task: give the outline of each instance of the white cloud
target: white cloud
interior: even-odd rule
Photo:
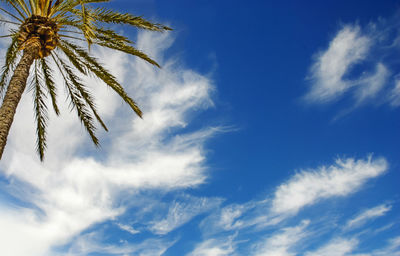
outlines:
[[[392,90],[390,96],[391,105],[395,107],[396,107],[400,106],[400,80],[397,80],[396,83],[395,87]]]
[[[343,239],[339,238],[331,241],[327,244],[313,252],[308,252],[304,255],[307,256],[352,256],[350,255],[357,256],[355,255],[350,253],[356,248],[358,244],[358,240],[354,239]]]
[[[171,241],[164,239],[147,239],[139,243],[133,244],[123,240],[120,240],[118,245],[114,244],[110,245],[106,244],[102,241],[102,235],[93,232],[86,234],[82,235],[76,238],[68,252],[59,254],[61,256],[85,256],[94,253],[100,253],[110,255],[117,255],[122,256],[129,255],[152,256],[160,256],[164,254],[167,249],[173,245],[177,241],[171,240]],[[58,254],[53,252],[51,255],[53,256]]]
[[[154,233],[164,235],[188,222],[194,217],[198,215],[212,210],[216,208],[221,204],[222,200],[215,198],[203,198],[187,197],[184,202],[179,202],[177,201],[173,202],[169,209],[166,217],[160,220],[153,221],[150,230]]]
[[[329,45],[328,49],[317,56],[316,61],[312,66],[311,71],[311,76],[312,86],[310,92],[306,95],[307,100],[318,102],[328,102],[340,96],[356,84],[351,81],[345,80],[344,77],[349,70],[356,64],[360,62],[366,58],[372,43],[371,39],[367,36],[362,35],[359,26],[345,26],[336,36]]]
[[[256,203],[251,203],[249,204],[236,204],[228,205],[222,208],[215,211],[210,215],[205,218],[200,224],[201,228],[205,234],[210,235],[224,231],[228,231],[237,230],[242,228],[246,225],[248,225],[246,220],[243,220],[244,217],[243,214],[249,211],[252,207],[256,207]]]
[[[400,237],[396,237],[391,239],[390,238],[388,245],[380,249],[372,250],[368,252],[360,253],[356,253],[354,252],[357,248],[360,242],[358,238],[337,238],[330,241],[326,244],[314,251],[310,251],[303,254],[306,256],[321,256],[319,255],[328,256],[388,256],[386,255],[395,256],[400,256]]]
[[[272,211],[276,214],[290,214],[298,212],[303,207],[314,204],[322,199],[338,196],[345,196],[358,190],[368,179],[376,177],[380,175],[386,171],[388,166],[386,161],[382,158],[374,159],[370,158],[367,160],[355,160],[350,158],[345,160],[338,159],[335,165],[321,167],[316,170],[302,171],[298,173],[288,181],[277,188],[272,203]]]
[[[221,210],[221,214],[218,219],[218,223],[216,223],[216,225],[221,227],[226,230],[229,230],[241,224],[235,221],[244,213],[242,212],[246,210],[246,207],[241,205],[232,205],[227,207],[226,207]]]
[[[262,242],[255,246],[255,251],[253,255],[258,256],[292,256],[296,255],[294,248],[301,240],[307,237],[307,233],[306,229],[310,222],[311,221],[305,220],[299,226],[285,228],[281,231],[269,237]]]
[[[140,231],[133,228],[132,226],[123,224],[121,223],[117,223],[117,226],[121,229],[128,232],[133,235],[140,233]]]
[[[383,216],[389,211],[393,208],[389,205],[387,205],[383,204],[370,209],[365,210],[354,218],[348,221],[345,227],[345,229],[350,229],[358,227],[362,225],[369,220],[372,219]]]
[[[178,133],[178,129],[185,127],[192,111],[211,106],[210,94],[213,87],[209,79],[174,62],[163,60],[163,52],[174,40],[166,34],[154,34],[140,33],[137,46],[146,46],[164,68],[159,70],[140,60],[130,58],[122,54],[104,50],[96,50],[102,60],[124,85],[130,95],[138,102],[145,114],[143,120],[136,117],[110,89],[104,87],[98,81],[90,80],[99,109],[110,129],[109,134],[99,133],[103,143],[102,149],[96,152],[74,113],[70,113],[64,99],[62,83],[59,83],[59,103],[63,105],[61,118],[56,118],[53,113],[50,118],[47,157],[44,163],[40,163],[34,151],[35,139],[32,106],[30,95],[24,94],[18,110],[1,164],[1,171],[11,182],[6,191],[16,196],[33,209],[15,206],[10,203],[0,205],[0,240],[2,244],[0,254],[17,256],[22,255],[42,256],[54,246],[62,245],[92,225],[121,215],[127,206],[120,199],[145,189],[154,189],[167,191],[196,186],[205,182],[203,142],[218,130],[206,127],[202,130],[189,133]]]
[[[374,256],[388,256],[386,255],[395,256],[400,256],[400,236],[396,237],[395,237],[390,240],[388,245],[384,248],[379,250],[374,251],[372,254]]]
[[[357,103],[361,103],[371,98],[372,98],[376,97],[378,92],[383,88],[390,74],[386,67],[381,63],[377,63],[376,69],[375,73],[365,78],[360,78],[359,82],[361,86],[358,87],[355,93],[355,98],[356,96]]]
[[[233,240],[235,236],[234,235],[223,239],[211,239],[204,241],[197,245],[193,251],[190,253],[186,255],[188,256],[229,256],[236,255],[235,253],[236,245],[234,241]]]
[[[311,86],[310,90],[305,96],[306,101],[316,103],[327,103],[338,99],[346,93],[352,92],[354,100],[354,106],[348,110],[341,112],[346,113],[368,101],[374,100],[379,103],[388,101],[388,99],[383,97],[378,97],[379,93],[385,90],[385,85],[392,79],[390,70],[387,66],[384,58],[380,56],[375,57],[374,53],[376,49],[380,49],[385,52],[388,51],[387,46],[381,46],[382,31],[376,28],[377,24],[372,23],[363,31],[359,26],[353,25],[346,25],[341,29],[330,43],[328,49],[319,53],[311,67],[309,79]],[[357,64],[362,64],[375,65],[375,71],[370,71],[360,65],[364,70],[356,71],[360,74],[351,74]],[[397,90],[395,87],[392,91],[389,101],[393,106],[397,106]]]

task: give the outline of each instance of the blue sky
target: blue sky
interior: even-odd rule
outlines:
[[[88,80],[93,89],[101,113],[110,128],[110,133],[100,133],[102,148],[96,150],[66,103],[60,119],[51,113],[46,161],[41,163],[36,155],[31,94],[26,92],[20,105],[0,167],[0,254],[14,256],[26,255],[41,256],[167,255],[202,256],[244,255],[265,256],[373,256],[400,255],[399,162],[400,128],[400,7],[397,1],[257,1],[118,0],[106,5],[116,9],[131,12],[173,27],[174,31],[162,34],[120,30],[136,40],[138,46],[164,66],[160,71],[137,59],[99,48],[91,49],[118,78],[144,111],[144,120],[138,119],[119,99],[96,80]],[[1,41],[1,55],[7,41]]]

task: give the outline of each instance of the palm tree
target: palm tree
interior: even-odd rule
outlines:
[[[0,112],[0,160],[6,143],[7,138],[17,107],[28,81],[31,81],[31,86],[34,99],[34,108],[36,120],[37,144],[37,151],[42,162],[46,145],[46,125],[48,110],[45,99],[49,95],[55,114],[60,114],[56,99],[57,89],[53,77],[53,67],[59,71],[63,78],[69,99],[79,118],[95,145],[99,146],[99,141],[95,134],[95,119],[107,132],[107,128],[98,114],[91,94],[83,83],[78,74],[93,75],[101,80],[118,94],[132,109],[138,116],[142,117],[142,112],[133,100],[129,97],[115,77],[108,71],[99,62],[89,51],[91,45],[97,45],[137,56],[158,67],[157,63],[142,52],[136,49],[128,38],[118,33],[107,25],[124,24],[142,29],[162,32],[170,28],[127,13],[121,13],[102,7],[93,7],[93,3],[109,2],[109,0],[0,0],[6,6],[0,6],[0,11],[4,12],[5,18],[0,16],[0,22],[17,28],[11,28],[8,35],[0,36],[11,38],[11,42],[6,52],[5,62],[0,79],[0,95],[4,96]],[[85,41],[88,47],[82,47],[76,41]]]

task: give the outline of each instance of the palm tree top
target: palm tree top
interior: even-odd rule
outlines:
[[[0,17],[0,23],[12,24],[9,34],[0,36],[1,38],[11,37],[11,42],[6,52],[5,61],[0,79],[0,92],[2,96],[7,89],[18,60],[26,49],[33,49],[33,73],[29,75],[33,93],[37,135],[37,150],[42,161],[43,160],[46,143],[47,106],[45,98],[49,96],[55,113],[59,115],[59,109],[57,105],[57,89],[53,77],[53,67],[59,70],[63,78],[71,105],[77,112],[79,118],[86,129],[95,145],[100,145],[95,133],[96,127],[93,120],[97,120],[106,131],[108,129],[97,113],[93,97],[81,80],[78,74],[93,75],[101,80],[118,94],[132,109],[137,115],[142,116],[142,112],[133,100],[127,94],[122,86],[117,80],[89,51],[91,45],[97,45],[119,51],[139,57],[153,65],[159,67],[158,63],[142,52],[134,47],[132,41],[114,30],[110,25],[117,24],[126,25],[141,29],[161,32],[172,29],[161,24],[151,22],[139,16],[119,12],[103,7],[95,7],[96,3],[110,2],[107,0],[0,0],[0,10],[4,15]],[[88,47],[82,47],[76,41],[83,41],[87,42]]]

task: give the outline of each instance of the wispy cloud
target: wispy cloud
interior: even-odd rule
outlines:
[[[340,96],[356,84],[343,78],[351,67],[358,63],[366,58],[372,43],[371,38],[363,35],[359,26],[345,26],[336,36],[332,41],[326,51],[320,53],[316,58],[316,60],[311,69],[311,76],[312,86],[310,91],[305,98],[308,100],[318,102],[324,102],[331,101]]]
[[[346,230],[353,229],[351,228],[356,228],[362,225],[369,220],[372,219],[383,216],[393,208],[389,205],[383,204],[370,209],[365,210],[354,218],[348,221],[345,227]]]
[[[384,87],[387,80],[390,74],[390,73],[383,63],[379,63],[376,65],[376,69],[375,73],[371,74],[366,77],[361,77],[359,81],[360,87],[355,92],[356,99],[358,104],[359,104],[371,98],[372,98],[376,97],[379,91]]]
[[[276,214],[288,214],[295,213],[304,207],[316,203],[322,199],[339,196],[345,196],[358,190],[368,179],[376,177],[382,174],[387,170],[388,164],[383,158],[363,160],[355,160],[350,158],[348,159],[338,159],[335,165],[321,167],[315,170],[302,171],[293,176],[289,181],[279,186],[275,193],[272,203],[272,212]]]
[[[125,224],[119,223],[116,225],[121,229],[128,232],[133,235],[140,233],[141,232],[135,229],[131,226]]]
[[[338,238],[329,242],[325,245],[315,251],[306,253],[305,256],[323,256],[321,255],[328,256],[351,256],[351,255],[355,256],[357,255],[351,254],[358,245],[358,240],[356,239],[346,239]],[[358,256],[363,256],[360,254],[358,254]]]
[[[395,237],[389,240],[387,245],[380,249],[372,250],[365,252],[356,252],[360,249],[358,247],[360,243],[359,238],[347,238],[339,237],[333,239],[324,245],[314,251],[309,251],[304,254],[306,256],[318,256],[322,255],[325,256],[385,256],[389,255],[392,256],[396,256],[400,255],[400,237]]]
[[[224,231],[232,231],[241,229],[250,225],[249,217],[244,215],[248,214],[251,210],[260,207],[260,202],[250,202],[243,204],[233,204],[225,206],[215,211],[201,222],[200,225],[201,228],[205,234],[210,235]]]
[[[95,253],[100,253],[110,255],[130,255],[153,256],[160,256],[177,241],[173,240],[151,238],[135,244],[128,243],[128,241],[120,240],[118,244],[107,244],[102,241],[102,234],[97,232],[92,232],[79,236],[74,242],[70,249],[66,252],[59,253],[53,252],[48,255],[73,256],[84,256]]]
[[[53,247],[67,243],[72,238],[94,224],[117,217],[124,213],[127,207],[124,198],[145,189],[168,191],[196,186],[203,183],[206,179],[203,144],[205,140],[214,134],[217,129],[206,127],[201,130],[186,133],[179,130],[185,127],[193,111],[209,107],[213,104],[209,96],[214,88],[210,79],[183,66],[176,61],[164,60],[163,53],[172,43],[174,39],[165,34],[158,35],[141,33],[138,39],[138,47],[148,48],[151,56],[156,58],[163,66],[163,70],[157,70],[141,60],[130,58],[122,54],[104,50],[95,49],[100,58],[107,61],[107,66],[126,87],[129,94],[135,98],[145,113],[143,121],[136,117],[120,100],[115,94],[97,81],[89,80],[90,84],[94,89],[94,95],[97,100],[100,114],[104,117],[111,131],[106,135],[100,132],[103,147],[101,151],[95,151],[74,114],[68,110],[68,104],[63,105],[61,119],[52,115],[50,120],[47,159],[41,164],[34,152],[35,141],[32,109],[30,95],[25,95],[19,107],[1,164],[1,173],[11,182],[6,189],[8,193],[19,198],[23,204],[14,205],[10,202],[0,204],[0,237],[1,243],[0,254],[17,256],[22,255],[42,256]],[[183,220],[179,220],[166,229],[175,228]],[[61,104],[65,95],[59,90]],[[58,85],[62,81],[57,77]],[[19,246],[23,240],[25,246]]]
[[[392,238],[389,242],[389,243],[385,248],[378,250],[374,251],[373,255],[380,256],[384,256],[388,255],[395,256],[399,256],[400,254],[400,236],[398,237]]]
[[[236,247],[236,243],[233,240],[235,236],[233,235],[226,238],[220,239],[209,239],[200,243],[196,245],[195,249],[186,256],[228,256],[237,255],[235,252]]]
[[[400,80],[397,80],[395,84],[395,86],[392,90],[390,94],[390,97],[391,105],[396,107],[400,106]]]
[[[310,222],[311,221],[305,220],[299,226],[285,228],[272,236],[267,238],[263,242],[259,243],[255,246],[255,251],[253,255],[258,256],[268,256],[272,255],[277,256],[292,256],[297,255],[296,250],[294,248],[301,240],[307,236],[306,229]]]
[[[343,26],[331,41],[326,49],[316,54],[314,61],[310,69],[310,73],[307,80],[310,84],[310,88],[304,97],[307,103],[311,103],[324,104],[336,101],[347,95],[352,95],[352,102],[349,108],[343,111],[342,114],[348,112],[365,103],[371,103],[380,104],[387,103],[396,107],[400,105],[398,98],[397,74],[391,71],[396,69],[392,60],[386,56],[391,56],[398,51],[394,48],[398,45],[398,37],[387,36],[393,34],[399,35],[397,29],[396,31],[398,16],[392,20],[386,20],[382,19],[365,27],[349,24]]]
[[[194,217],[198,215],[212,210],[216,208],[221,204],[222,200],[215,198],[199,198],[189,197],[182,201],[176,201],[172,203],[168,210],[167,216],[164,219],[152,221],[152,226],[151,224],[150,229],[153,233],[160,234],[166,234],[189,221]]]

